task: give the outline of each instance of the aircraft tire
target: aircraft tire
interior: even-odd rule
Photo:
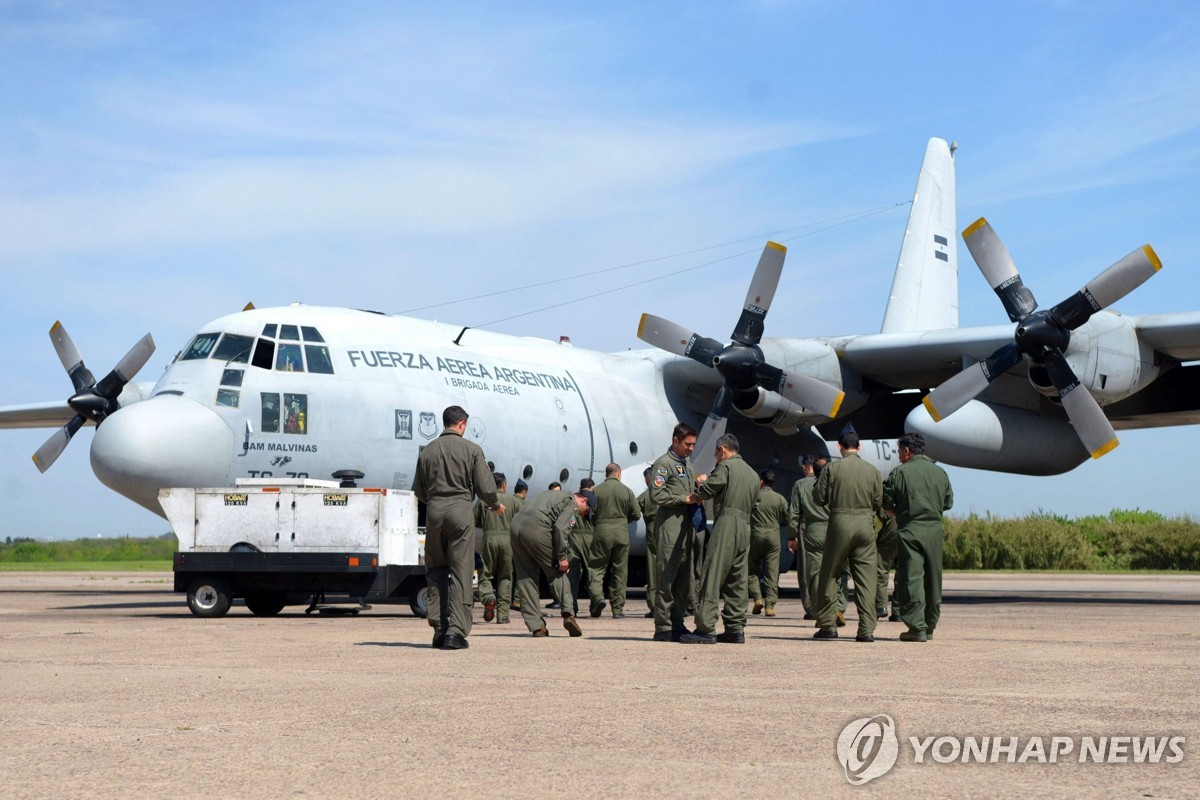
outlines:
[[[226,614],[231,606],[232,596],[228,585],[223,579],[213,576],[201,576],[192,582],[187,593],[188,606],[194,615],[202,617],[220,617]]]

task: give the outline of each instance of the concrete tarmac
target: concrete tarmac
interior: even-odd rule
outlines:
[[[853,618],[838,641],[815,641],[798,599],[785,596],[774,619],[751,616],[745,646],[654,643],[642,598],[631,598],[626,619],[581,619],[585,638],[569,639],[555,616],[549,639],[532,639],[515,612],[509,626],[477,622],[466,652],[433,651],[429,626],[401,605],[378,606],[357,616],[307,616],[296,606],[273,618],[254,617],[239,603],[223,619],[194,618],[167,574],[0,573],[0,798],[252,797],[635,797],[639,798],[914,797],[1200,797],[1200,575],[949,574],[941,624],[932,643],[900,643],[901,623],[881,622],[874,645],[853,642]],[[852,785],[838,753],[838,735],[855,720],[881,715],[893,720],[898,746],[894,768],[863,785]],[[1105,751],[1116,763],[1079,762],[1084,737],[1172,737],[1183,758],[1136,759],[1129,741]],[[1014,762],[1000,749],[997,763],[949,762],[957,741],[1016,737]],[[865,749],[850,770],[864,762],[881,771],[888,754]],[[1052,736],[1071,741],[1072,750],[1047,764]],[[945,736],[917,762],[915,746]],[[1047,751],[1018,760],[1035,738]]]

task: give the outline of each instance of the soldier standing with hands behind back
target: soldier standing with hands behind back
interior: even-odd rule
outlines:
[[[697,431],[689,425],[681,422],[674,427],[670,449],[651,466],[649,495],[657,507],[654,524],[657,579],[654,605],[655,641],[678,641],[687,630],[684,623],[691,581],[693,538],[692,518],[694,507],[689,504],[696,480],[690,457],[697,439]]]
[[[825,467],[813,490],[813,502],[828,509],[830,515],[820,575],[821,601],[817,622],[820,629],[814,636],[817,640],[838,638],[836,628],[837,578],[849,560],[854,583],[858,621],[857,642],[873,642],[876,623],[874,600],[877,577],[877,557],[874,518],[882,508],[882,480],[878,469],[859,457],[859,436],[852,429],[843,431],[837,442],[843,458]]]
[[[468,413],[459,406],[450,406],[443,411],[443,433],[422,450],[418,458],[412,490],[418,499],[426,504],[426,533],[425,556],[429,596],[428,622],[434,628],[433,647],[446,650],[466,649],[471,628],[472,577],[475,550],[472,499],[476,497],[495,514],[503,514],[505,506],[498,502],[495,483],[482,449],[475,443],[463,438],[468,419]]]

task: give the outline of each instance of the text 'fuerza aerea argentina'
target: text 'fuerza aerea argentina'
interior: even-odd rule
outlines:
[[[434,357],[433,361],[420,353],[374,350],[348,350],[347,355],[352,367],[417,369],[433,371],[476,379],[501,381],[512,384],[530,387],[538,387],[563,391],[577,391],[573,381],[565,375],[558,375],[524,369],[516,369],[493,364],[489,366],[480,362],[452,358]]]

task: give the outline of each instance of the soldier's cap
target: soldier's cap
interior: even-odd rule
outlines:
[[[515,492],[518,493],[528,490],[528,486],[526,482],[519,478],[515,485]]]
[[[587,490],[582,490],[576,493],[576,494],[585,498],[588,503],[589,511],[593,511],[596,509],[597,501],[594,492]]]

